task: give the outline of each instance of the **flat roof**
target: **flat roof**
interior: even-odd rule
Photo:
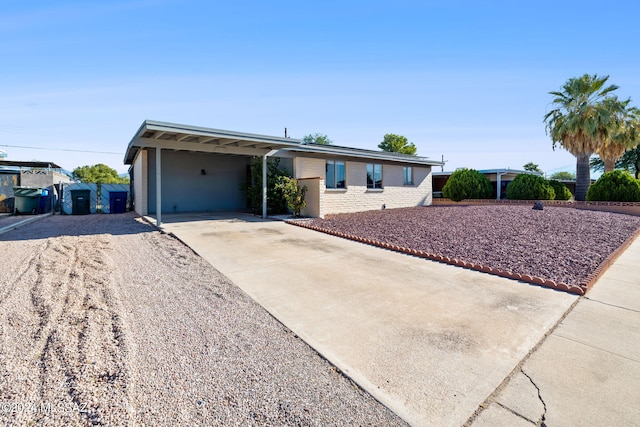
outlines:
[[[0,160],[0,167],[4,166],[11,167],[11,166],[16,167],[34,168],[55,169],[62,169],[62,167],[52,162],[32,161],[24,161],[4,160]]]
[[[313,144],[306,144],[297,139],[256,134],[156,121],[145,120],[128,144],[124,159],[125,164],[132,164],[139,150],[143,148],[157,148],[181,151],[188,151],[261,156],[272,150],[293,153],[332,156],[341,156],[351,158],[360,158],[434,166],[442,166],[442,162],[431,160],[425,157],[331,145]]]
[[[506,168],[502,168],[500,169],[487,169],[479,170],[477,171],[483,174],[490,174],[497,173],[504,174],[508,173],[517,174],[525,174],[544,175],[539,172],[522,170]],[[433,172],[432,175],[437,176],[447,176],[451,175],[454,171],[446,171],[444,172]]]

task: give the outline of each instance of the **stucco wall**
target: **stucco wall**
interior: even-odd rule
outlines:
[[[304,186],[308,189],[305,195],[306,207],[301,212],[302,216],[315,217],[319,217],[321,212],[321,205],[320,201],[321,193],[320,188],[324,188],[324,180],[317,178],[301,178],[297,180],[300,187]]]
[[[134,206],[135,212],[141,215],[148,215],[148,177],[147,172],[148,168],[147,159],[148,152],[145,150],[141,150],[135,158],[133,166]]]
[[[383,205],[387,208],[392,208],[428,205],[432,204],[432,190],[431,167],[413,166],[413,177],[414,185],[404,185],[403,165],[395,164],[383,164],[383,189],[367,189],[366,180],[366,162],[346,161],[346,167],[347,189],[326,189],[324,180],[326,159],[308,158],[295,158],[294,163],[294,175],[296,179],[321,177],[318,201],[320,205],[319,216],[323,217],[328,214],[342,213],[381,209]]]
[[[241,210],[246,208],[246,198],[239,188],[246,180],[247,170],[250,160],[249,156],[241,156],[188,152],[176,152],[163,150],[161,154],[162,168],[162,190],[161,208],[164,213],[183,212]],[[155,150],[150,149],[148,159],[148,213],[156,213],[156,194],[155,185],[156,179]]]
[[[318,178],[325,179],[325,167],[326,161],[325,159],[311,158],[298,157],[293,159],[294,175],[294,179],[305,178]]]

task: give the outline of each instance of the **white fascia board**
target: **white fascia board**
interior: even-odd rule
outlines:
[[[430,160],[426,158],[410,156],[404,157],[391,155],[384,152],[360,152],[356,149],[352,150],[348,148],[326,147],[327,148],[304,146],[289,149],[294,152],[320,154],[332,156],[353,158],[369,160],[377,160],[407,164],[425,166],[442,166],[442,162]]]
[[[285,146],[295,146],[300,144],[301,140],[289,138],[264,135],[247,133],[218,129],[193,126],[189,126],[171,123],[152,121],[147,120],[145,123],[145,130],[161,131],[187,134],[195,136],[210,136],[227,139],[236,139],[246,141],[281,144]],[[140,136],[139,132],[137,135]]]
[[[137,138],[134,145],[139,148],[156,148],[180,151],[186,151],[212,153],[244,155],[253,156],[262,156],[270,151],[273,147],[265,144],[264,148],[237,147],[231,146],[222,146],[211,144],[204,144],[164,140],[160,140],[145,138]]]

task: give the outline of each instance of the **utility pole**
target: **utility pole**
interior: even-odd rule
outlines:
[[[441,160],[443,164],[441,166],[441,172],[444,172],[444,163],[448,162],[448,159],[446,162],[444,159],[444,155],[442,155]]]

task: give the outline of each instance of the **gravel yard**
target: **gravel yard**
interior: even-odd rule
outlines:
[[[137,220],[133,214],[117,215],[59,216],[44,218],[0,236],[0,425],[405,425],[401,420],[354,384],[206,262],[176,240]]]
[[[636,232],[640,226],[640,218],[628,215],[564,208],[545,207],[542,211],[533,210],[530,206],[433,206],[362,212],[328,216],[324,219],[315,219],[307,222],[316,227],[461,260],[503,270],[539,277],[573,285],[579,284],[587,279],[606,258]]]
[[[34,215],[11,215],[3,214],[1,215],[0,216],[0,229],[17,223],[25,220],[32,219],[36,216]]]

